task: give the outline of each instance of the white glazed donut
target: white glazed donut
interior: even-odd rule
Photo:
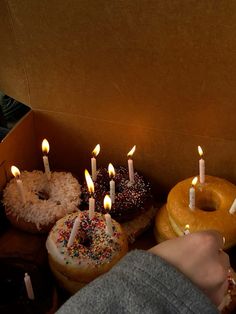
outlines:
[[[108,234],[106,230],[106,224],[104,216],[100,213],[95,212],[94,218],[90,220],[87,211],[79,212],[70,214],[58,220],[49,234],[46,244],[49,256],[49,263],[53,273],[60,285],[73,294],[84,285],[91,281],[100,275],[106,272],[126,254],[128,250],[127,238],[120,225],[114,220],[112,220],[113,235]],[[75,220],[79,216],[80,222],[75,240],[71,246],[67,247],[73,225]]]

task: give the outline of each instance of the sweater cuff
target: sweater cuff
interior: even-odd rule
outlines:
[[[113,272],[116,268],[120,272],[126,268],[126,276],[135,276],[135,281],[140,281],[144,285],[148,285],[150,287],[150,293],[156,295],[160,294],[177,309],[178,309],[179,313],[209,313],[213,314],[219,312],[215,306],[205,294],[196,286],[180,271],[157,255],[146,251],[138,250],[133,250],[127,254],[125,258],[118,264],[114,267]]]

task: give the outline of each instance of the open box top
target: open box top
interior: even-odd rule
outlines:
[[[31,107],[33,111],[26,116],[0,145],[0,162],[15,163],[22,169],[42,168],[40,143],[44,137],[48,138],[51,148],[49,158],[53,169],[66,169],[83,176],[84,168],[89,168],[91,152],[97,143],[101,143],[101,152],[98,158],[98,165],[107,166],[110,161],[115,165],[126,165],[128,152],[135,143],[137,147],[134,157],[134,167],[148,177],[157,193],[166,192],[178,181],[198,173],[198,160],[197,145],[201,145],[205,153],[206,172],[236,182],[236,167],[235,90],[235,68],[236,64],[235,45],[235,21],[236,2],[214,3],[210,1],[187,2],[159,1],[138,3],[130,1],[76,1],[64,2],[53,1],[8,0],[0,2],[0,90]]]

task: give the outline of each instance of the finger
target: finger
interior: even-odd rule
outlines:
[[[221,304],[228,292],[228,280],[226,279],[221,286],[214,290],[209,293],[208,295],[212,301],[213,301],[216,306],[219,306]]]
[[[204,232],[211,242],[212,248],[214,248],[218,251],[219,250],[221,251],[224,247],[225,242],[225,238],[222,234],[217,231],[213,230],[206,230],[208,231],[204,231]]]
[[[219,252],[218,256],[220,263],[223,267],[228,274],[229,269],[231,269],[229,256],[226,252],[222,251],[220,252]]]

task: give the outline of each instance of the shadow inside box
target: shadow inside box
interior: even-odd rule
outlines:
[[[35,314],[44,314],[55,313],[58,306],[57,294],[54,283],[54,280],[50,272],[48,267],[40,267],[31,262],[15,257],[5,257],[0,259],[0,313],[10,314],[14,313]],[[34,295],[34,300],[29,299],[24,280],[25,273],[29,274],[33,289]]]
[[[232,248],[227,250],[226,253],[229,254],[230,260],[231,265],[235,272],[236,270],[236,246],[232,247]]]
[[[0,201],[0,236],[9,228],[10,224],[10,223],[7,219],[5,213],[4,207],[2,203]]]

